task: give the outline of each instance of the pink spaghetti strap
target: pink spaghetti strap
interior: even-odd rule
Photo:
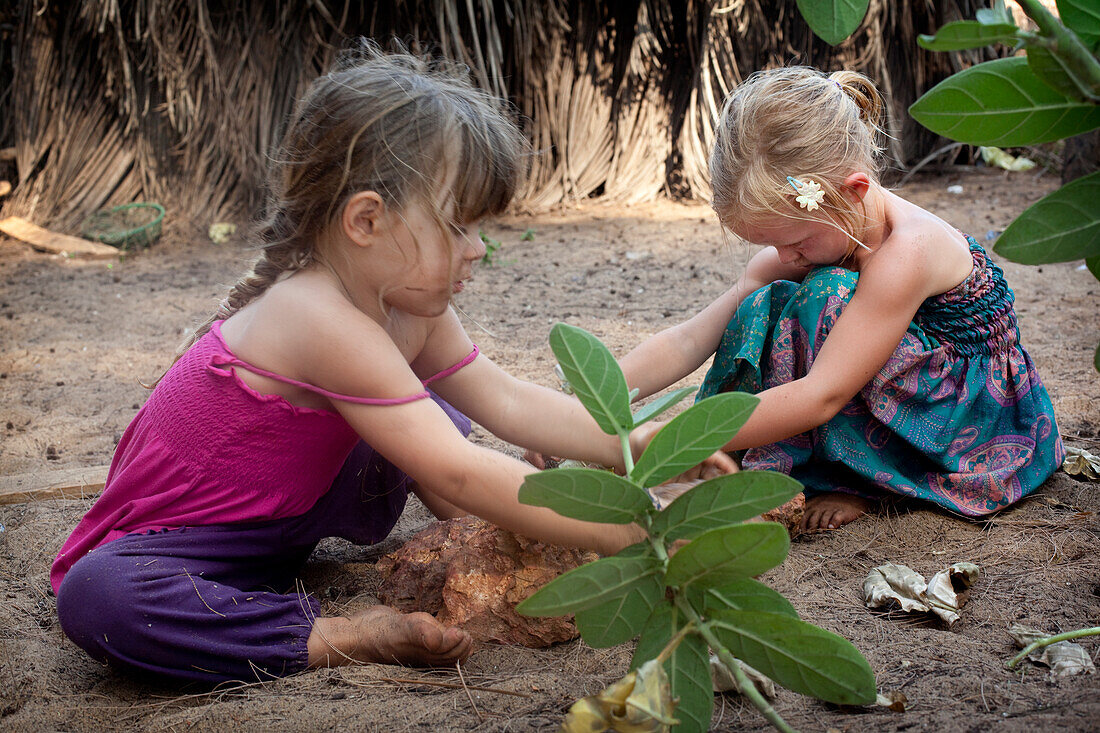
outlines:
[[[422,383],[426,386],[433,382],[451,375],[463,368],[475,360],[479,354],[479,347],[475,344],[472,351],[464,359],[452,366],[426,379]]]
[[[260,368],[245,362],[234,356],[217,360],[223,363],[242,367],[254,373],[322,395],[331,399],[349,402],[356,404],[377,405],[391,405],[404,404],[429,397],[429,393],[425,391],[404,397],[394,398],[374,398],[345,395],[329,391],[319,387]]]
[[[428,390],[411,395],[395,398],[375,398],[346,395],[337,393],[254,366],[236,357],[225,342],[220,330],[220,321],[214,323],[212,328],[225,349],[227,357],[218,361],[227,364],[239,366],[257,374],[316,393],[331,399],[359,404],[383,406],[405,404],[430,397]],[[480,351],[475,344],[470,354],[456,364],[422,381],[424,386],[453,374],[476,359]]]

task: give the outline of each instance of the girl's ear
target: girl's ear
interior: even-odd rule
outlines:
[[[843,193],[851,199],[853,203],[857,203],[861,201],[867,193],[871,184],[871,180],[867,173],[860,171],[855,171],[848,176],[844,181],[844,186]]]
[[[344,206],[341,218],[341,227],[344,234],[355,244],[362,247],[371,246],[383,226],[383,218],[386,208],[381,197],[376,191],[359,191],[352,195]]]

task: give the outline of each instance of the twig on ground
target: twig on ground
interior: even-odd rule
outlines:
[[[460,660],[456,659],[455,666],[461,682],[461,687],[465,692],[473,710],[477,716],[479,720],[483,722],[485,718],[477,707],[470,692],[470,688],[467,686],[462,672]]]

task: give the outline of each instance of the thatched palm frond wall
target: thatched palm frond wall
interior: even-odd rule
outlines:
[[[978,1],[872,0],[868,17],[856,36],[835,49],[813,37],[790,0],[636,0],[612,4],[571,0],[411,0],[377,4],[336,0],[215,2],[211,0],[18,0],[0,19],[0,50],[10,51],[0,63],[0,147],[15,147],[19,183],[2,211],[72,232],[88,214],[105,205],[152,199],[167,205],[175,221],[202,223],[256,212],[266,156],[302,87],[358,36],[403,39],[413,47],[429,47],[469,65],[479,85],[513,101],[536,151],[517,207],[535,210],[590,197],[629,203],[667,194],[705,199],[709,196],[706,169],[714,116],[728,90],[753,69],[795,61],[825,68],[853,67],[875,78],[891,97],[892,157],[900,164],[924,156],[936,142],[909,121],[903,110],[926,88],[977,57],[919,51],[915,37],[953,19],[972,16]]]

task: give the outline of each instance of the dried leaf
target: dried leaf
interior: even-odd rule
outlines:
[[[977,578],[980,572],[977,565],[967,562],[954,563],[948,568],[935,574],[928,583],[925,594],[930,610],[946,622],[949,627],[959,620],[958,612],[961,605],[956,592],[970,586]]]
[[[1100,456],[1094,454],[1087,450],[1073,447],[1066,447],[1066,456],[1062,467],[1065,472],[1071,475],[1080,475],[1091,480],[1100,480]]]
[[[885,693],[878,693],[875,705],[886,707],[894,712],[905,712],[908,701],[907,697],[899,691],[893,691]]]
[[[1067,641],[1061,641],[1034,650],[1026,657],[1033,662],[1050,667],[1052,676],[1057,677],[1075,676],[1081,674],[1091,674],[1095,672],[1095,666],[1086,650],[1079,644]],[[1052,635],[1021,625],[1014,625],[1008,630],[1018,648],[1024,648],[1037,641],[1047,638]]]
[[[898,564],[885,564],[872,569],[864,582],[863,588],[866,605],[871,608],[889,607],[896,604],[904,611],[930,611],[925,594],[927,584],[923,576],[906,566]]]
[[[663,733],[680,722],[672,717],[676,704],[671,695],[670,682],[661,662],[655,659],[647,662],[597,695],[584,698],[576,702],[570,709],[560,729],[560,733],[595,733],[608,730],[624,733]]]
[[[712,653],[709,658],[710,670],[714,692],[721,692],[732,691],[741,693],[741,689],[729,668],[721,661],[717,655]],[[761,694],[770,699],[774,699],[777,695],[774,682],[754,668],[740,660],[735,658],[734,660],[752,684]]]

